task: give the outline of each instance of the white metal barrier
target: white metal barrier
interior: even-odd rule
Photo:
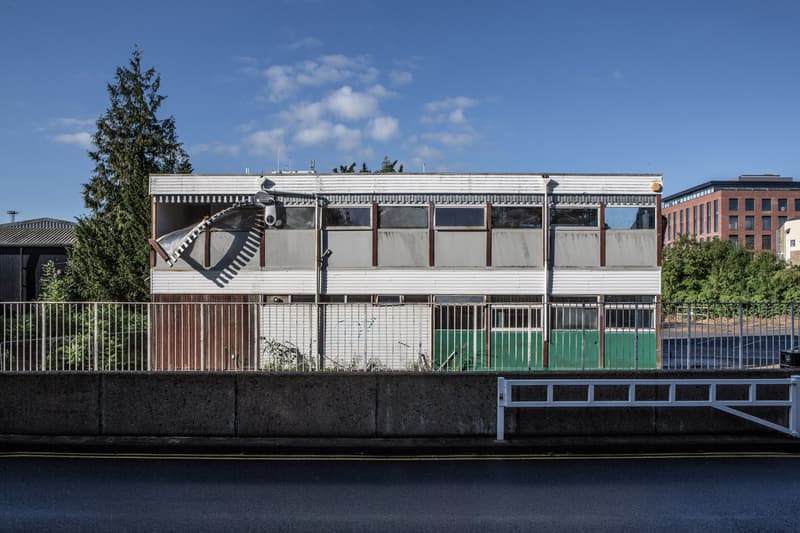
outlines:
[[[711,407],[791,436],[800,438],[800,374],[787,378],[747,379],[535,379],[512,379],[498,378],[497,397],[497,441],[505,440],[505,408],[565,407]],[[758,417],[739,410],[743,407],[785,407],[789,408],[788,427]],[[788,399],[759,399],[758,387],[763,385],[784,385],[788,387]],[[654,386],[668,388],[668,397],[664,400],[638,399],[636,386]],[[512,390],[517,387],[545,389],[545,398],[541,400],[513,400]],[[707,386],[707,396],[702,399],[678,399],[677,389],[684,386]],[[596,400],[597,388],[627,387],[626,398],[617,400]],[[747,399],[721,399],[717,393],[720,386],[747,387]],[[584,400],[564,400],[556,397],[556,387],[584,387]]]

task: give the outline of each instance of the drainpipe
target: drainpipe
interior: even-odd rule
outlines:
[[[542,360],[543,368],[548,368],[549,364],[550,303],[551,284],[550,243],[550,211],[549,190],[551,181],[548,175],[543,175],[544,192],[542,214],[543,257],[544,277],[544,283],[542,299],[543,304],[542,309]]]
[[[321,279],[321,263],[322,259],[320,251],[320,231],[321,227],[320,220],[320,214],[318,193],[314,193],[315,211],[315,293],[314,298],[316,322],[317,352],[318,368],[322,368],[323,359],[321,342],[322,344],[321,331],[322,331],[320,305]]]

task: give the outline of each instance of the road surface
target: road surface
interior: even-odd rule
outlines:
[[[321,459],[283,460],[264,458],[220,459],[14,457],[0,455],[0,531],[312,531],[451,531],[455,532],[524,531],[797,531],[800,523],[800,456],[761,457],[621,458],[493,458]]]

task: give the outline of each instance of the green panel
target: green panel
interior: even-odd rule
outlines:
[[[604,339],[605,369],[637,369],[636,358],[638,350],[638,369],[656,369],[656,333],[650,329],[638,333],[638,348],[635,333],[630,331],[618,332],[606,332]]]
[[[597,330],[552,330],[550,334],[549,355],[549,369],[554,370],[581,369],[599,369],[599,355],[598,342],[599,336]]]
[[[485,334],[483,330],[434,330],[434,338],[433,357],[434,369],[445,371],[486,370],[486,349]]]
[[[491,370],[517,370],[542,369],[542,364],[541,346],[542,338],[541,332],[513,331],[492,331],[491,338]]]

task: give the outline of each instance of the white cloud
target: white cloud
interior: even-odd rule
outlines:
[[[55,135],[53,138],[54,141],[63,144],[67,144],[76,145],[86,149],[92,148],[92,135],[88,132],[78,132],[76,133],[68,133]]]
[[[459,108],[451,111],[448,118],[451,123],[458,124],[464,123],[465,119],[463,109]]]
[[[425,110],[432,112],[437,112],[448,111],[461,108],[462,109],[472,107],[478,104],[477,100],[468,97],[458,96],[436,101],[429,102],[424,105]]]
[[[409,84],[413,82],[413,76],[411,72],[407,71],[395,71],[390,72],[389,76],[391,81],[395,85],[404,85]]]
[[[323,44],[320,40],[314,37],[306,37],[285,45],[284,48],[291,50],[297,50],[303,48],[314,48],[319,47]]]
[[[373,140],[384,142],[393,139],[399,132],[399,122],[396,118],[388,116],[381,116],[370,120],[367,126],[367,133]]]
[[[294,141],[307,145],[318,145],[333,142],[338,149],[347,150],[355,148],[360,144],[361,138],[361,133],[356,129],[350,128],[342,124],[333,124],[327,121],[321,121],[314,124],[307,125],[298,130],[294,137]]]
[[[367,90],[368,93],[379,98],[383,98],[393,96],[397,95],[395,92],[387,90],[384,86],[380,84],[376,84]]]
[[[195,153],[211,153],[220,155],[235,156],[239,154],[239,146],[231,144],[218,143],[214,142],[215,143],[205,143],[192,146],[191,151]]]
[[[271,101],[276,102],[286,98],[296,89],[296,82],[293,76],[295,71],[292,67],[277,65],[273,65],[266,69],[263,74],[268,79],[268,87],[269,97]]]
[[[271,154],[285,147],[283,140],[285,132],[281,127],[269,130],[262,130],[256,131],[247,136],[243,140],[244,143],[250,146],[250,152],[257,155]]]
[[[292,65],[273,65],[263,71],[263,76],[267,79],[268,85],[267,92],[271,101],[277,102],[285,99],[302,87],[316,87],[344,82],[351,79],[356,79],[365,84],[373,83],[379,75],[379,70],[369,65],[369,56],[359,56],[351,57],[339,54],[321,56],[312,60],[305,60]]]
[[[355,91],[349,86],[344,86],[329,95],[326,100],[327,108],[338,116],[347,120],[357,120],[366,118],[374,114],[377,109],[377,99],[372,95]]]

